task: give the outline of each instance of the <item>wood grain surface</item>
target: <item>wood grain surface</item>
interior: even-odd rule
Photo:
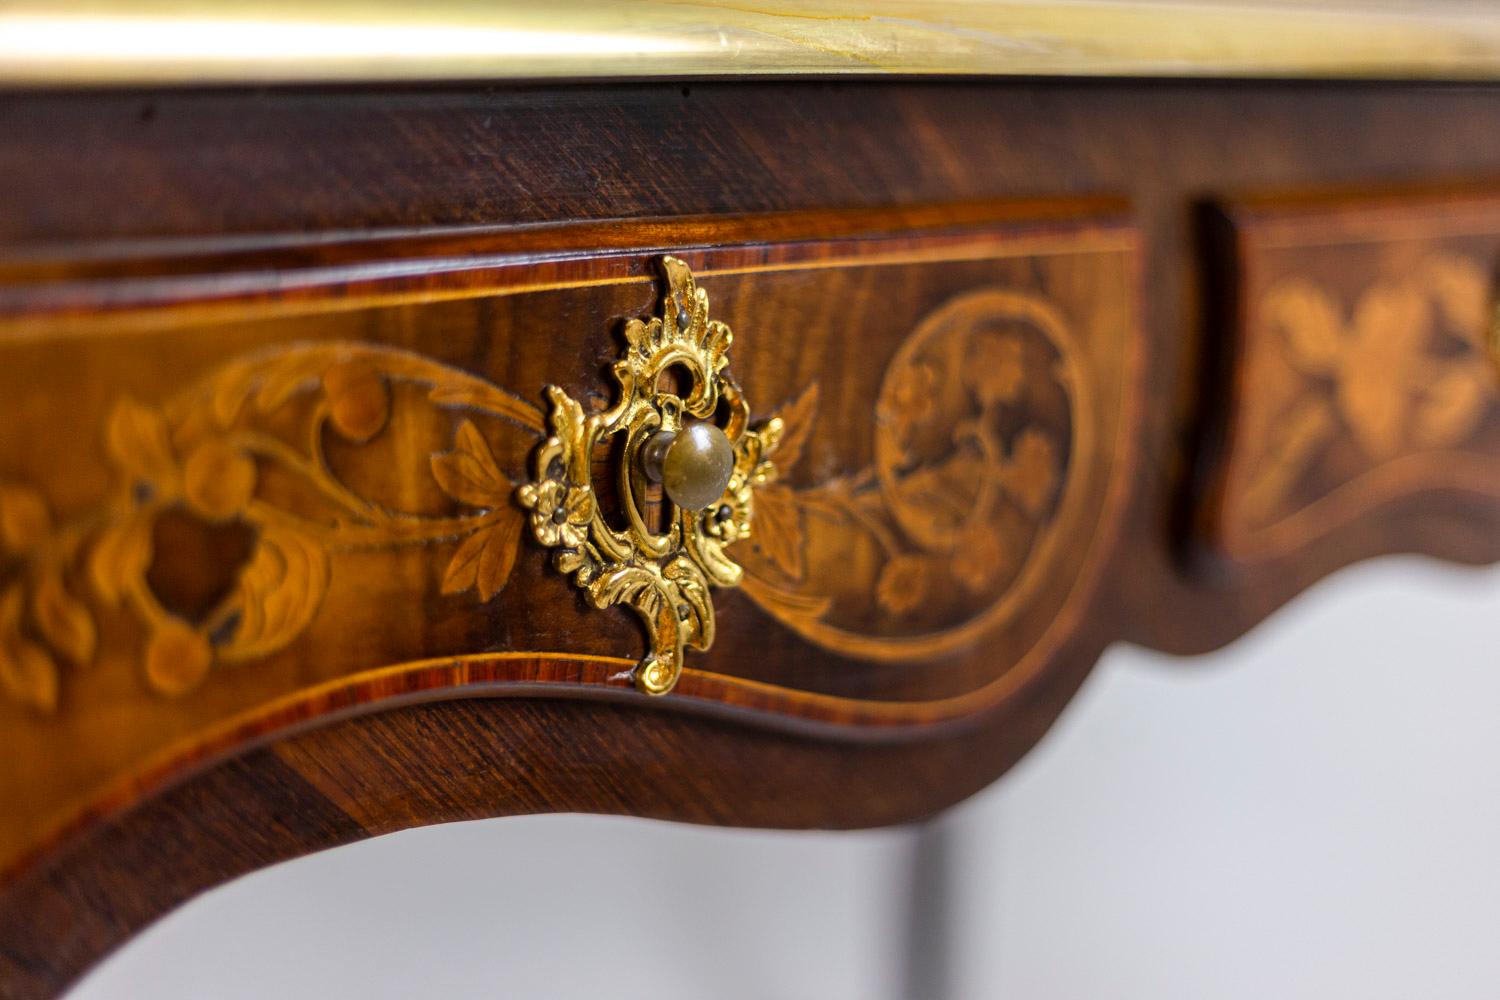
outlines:
[[[712,823],[844,827],[913,820],[990,782],[1040,737],[1105,646],[1121,639],[1187,654],[1225,643],[1322,575],[1359,558],[1409,549],[1474,563],[1500,558],[1500,511],[1485,492],[1416,481],[1283,546],[1225,557],[1223,526],[1261,530],[1225,503],[1265,442],[1253,405],[1278,388],[1239,348],[1264,341],[1239,307],[1273,267],[1329,291],[1326,357],[1356,355],[1358,296],[1384,280],[1377,249],[1260,249],[1262,193],[1338,190],[1320,225],[1357,222],[1390,201],[1417,220],[1486,198],[1500,161],[1490,89],[1306,85],[785,83],[0,95],[0,488],[3,801],[0,996],[51,995],[141,925],[203,887],[278,859],[418,823],[536,811],[604,811]],[[686,259],[735,335],[730,362],[755,412],[802,428],[757,546],[742,544],[749,583],[717,595],[720,637],[668,698],[647,700],[623,681],[643,639],[628,611],[588,609],[520,531],[521,511],[503,502],[536,439],[544,383],[603,406],[621,321],[657,308],[653,260],[666,251]],[[1408,444],[1379,406],[1333,403],[1330,448],[1392,455]],[[1456,387],[1422,425],[1455,428],[1479,367],[1462,359],[1470,320],[1439,353]],[[1272,503],[1303,503],[1347,466],[1313,463]],[[1457,248],[1488,273],[1483,234]]]

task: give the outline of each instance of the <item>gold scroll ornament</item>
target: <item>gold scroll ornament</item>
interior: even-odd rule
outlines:
[[[517,501],[530,511],[531,531],[538,542],[554,550],[554,566],[571,577],[598,609],[621,603],[630,607],[645,621],[650,647],[633,674],[638,689],[655,696],[669,692],[680,677],[685,649],[709,650],[716,626],[710,588],[738,586],[744,571],[725,553],[729,545],[751,534],[755,489],[776,476],[769,457],[782,437],[782,421],[777,417],[751,429],[748,404],[727,369],[732,333],[726,324],[708,319],[708,298],[683,262],[667,256],[661,262],[667,284],[661,316],[626,323],[626,350],[612,368],[621,393],[612,408],[587,415],[581,404],[557,386],[548,386],[550,435],[534,453],[534,480],[517,488]],[[723,447],[727,477],[708,489],[719,498],[696,509],[674,496],[670,478],[661,501],[669,509],[664,531],[652,528],[649,505],[654,476],[649,457],[656,444],[686,440],[695,432]],[[625,524],[620,530],[608,524],[593,487],[593,457],[618,437],[624,442],[615,485]],[[661,385],[662,376],[675,368],[687,373],[685,396]],[[699,487],[713,469],[689,470]],[[713,422],[723,400],[723,427]]]

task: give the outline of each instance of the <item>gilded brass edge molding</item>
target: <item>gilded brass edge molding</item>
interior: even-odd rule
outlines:
[[[1193,4],[1162,0],[768,0],[752,5],[660,0],[556,0],[550,3],[475,4],[452,0],[415,5],[379,0],[354,5],[333,0],[246,0],[126,3],[115,0],[29,0],[0,7],[0,85],[175,85],[219,83],[849,74],[1500,79],[1500,15],[1483,5],[1449,0],[1404,5],[1390,0],[1314,0],[1207,0]]]

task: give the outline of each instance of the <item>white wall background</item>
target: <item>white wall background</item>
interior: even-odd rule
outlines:
[[[1500,997],[1500,575],[1395,558],[1346,570],[1225,651],[1190,665],[1128,647],[1112,650],[1048,739],[1008,776],[925,833],[805,834],[705,830],[618,818],[529,817],[415,830],[278,866],[211,892],[165,919],[99,968],[72,993],[73,1000],[260,1000],[512,997],[668,1000],[887,997],[1159,1000],[1442,997],[1448,1000]],[[920,845],[946,847],[945,917],[912,884]],[[907,963],[910,940],[940,941],[920,955],[913,986]]]

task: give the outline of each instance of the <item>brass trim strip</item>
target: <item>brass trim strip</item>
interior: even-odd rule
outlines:
[[[427,0],[142,0],[0,0],[0,86],[151,85],[499,79],[651,78],[845,74],[1500,79],[1500,10],[1482,0],[824,0],[756,0],[739,4],[688,0]]]

